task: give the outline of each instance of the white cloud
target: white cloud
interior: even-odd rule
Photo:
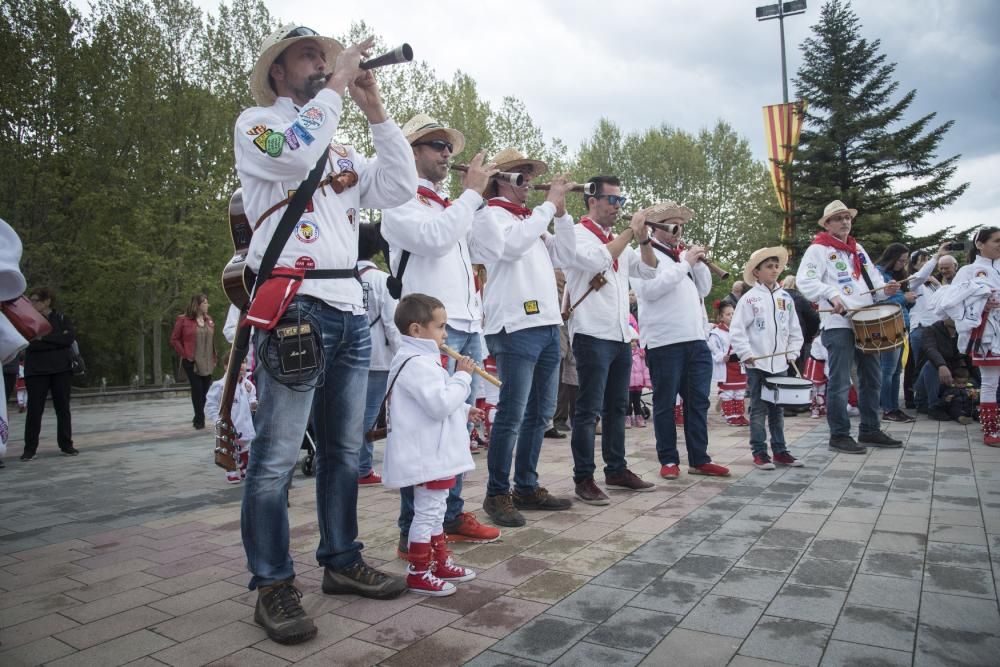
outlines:
[[[953,205],[942,211],[930,214],[915,223],[911,231],[915,234],[926,234],[951,225],[957,230],[988,225],[1000,225],[1000,181],[996,178],[1000,170],[1000,152],[977,158],[964,159],[960,162],[953,181],[953,185],[969,181],[970,186],[961,198]]]

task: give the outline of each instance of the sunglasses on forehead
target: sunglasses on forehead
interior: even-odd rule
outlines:
[[[444,151],[446,148],[449,152],[453,152],[453,145],[451,142],[443,140],[431,140],[427,141],[416,142],[411,145],[413,146],[429,146],[432,150],[440,152]]]
[[[319,36],[319,33],[307,27],[301,26],[293,29],[283,36],[282,40],[300,37],[304,37]]]

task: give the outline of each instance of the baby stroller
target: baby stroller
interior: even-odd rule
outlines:
[[[310,477],[314,475],[315,471],[315,463],[316,449],[313,429],[310,421],[307,426],[301,446],[301,449],[307,452],[301,463],[301,471],[305,476]]]

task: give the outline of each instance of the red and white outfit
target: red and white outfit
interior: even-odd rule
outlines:
[[[237,382],[232,407],[231,416],[234,428],[238,434],[237,445],[239,466],[237,470],[227,471],[226,476],[228,482],[235,484],[240,483],[245,478],[251,443],[256,435],[253,420],[252,406],[257,403],[257,392],[254,384],[249,377],[241,374]],[[225,382],[224,378],[214,382],[209,389],[204,409],[208,423],[215,423],[219,417],[218,413]]]
[[[803,377],[813,383],[813,387],[811,399],[811,417],[817,419],[826,415],[826,392],[827,384],[826,363],[828,356],[827,351],[821,340],[821,336],[817,335],[811,343],[810,355],[803,371]]]
[[[974,262],[959,269],[950,286],[939,291],[937,306],[939,317],[953,319],[958,335],[958,349],[970,353],[973,365],[980,367],[981,381],[980,421],[982,426],[985,444],[1000,445],[1000,428],[996,398],[1000,373],[1000,308],[987,308],[988,300],[1000,291],[1000,261],[978,256]]]
[[[738,360],[730,360],[733,353],[729,326],[720,322],[709,332],[707,342],[713,358],[713,380],[717,383],[722,410],[727,423],[734,426],[748,426],[749,422],[745,416],[745,396],[747,385],[747,376],[742,363]]]
[[[471,376],[460,370],[451,375],[441,365],[438,347],[433,340],[402,335],[400,347],[392,361],[389,379],[390,393],[387,399],[387,441],[382,473],[383,485],[389,488],[414,487],[414,516],[408,535],[408,556],[410,563],[407,580],[411,592],[438,596],[454,594],[455,588],[449,581],[466,581],[475,578],[474,571],[454,565],[446,545],[443,527],[448,491],[454,486],[456,476],[473,469],[474,465],[468,446],[467,422],[469,407],[466,402],[470,392]]]

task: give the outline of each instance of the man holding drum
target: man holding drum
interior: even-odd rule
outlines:
[[[862,246],[850,233],[857,210],[848,208],[842,201],[836,200],[826,206],[819,224],[825,231],[818,234],[804,254],[797,273],[797,281],[800,291],[809,299],[831,309],[831,313],[821,325],[822,342],[828,352],[827,419],[831,434],[829,448],[834,451],[853,454],[864,454],[866,446],[897,448],[902,446],[901,441],[894,439],[880,429],[879,408],[881,372],[878,354],[867,354],[855,348],[855,339],[849,314],[894,294],[900,289],[895,280],[886,284]],[[858,441],[850,436],[851,425],[847,412],[847,397],[851,380],[850,373],[852,360],[857,366],[859,382],[859,406],[861,417]]]

